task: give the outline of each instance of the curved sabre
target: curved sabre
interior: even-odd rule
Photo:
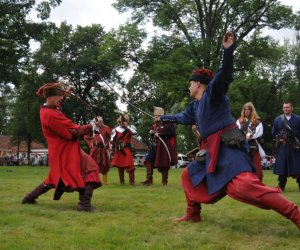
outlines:
[[[104,147],[106,151],[109,158],[110,160],[110,154],[106,147],[106,145],[103,137],[100,132],[99,135],[102,141]]]
[[[170,163],[171,166],[171,156],[169,150],[167,146],[161,137],[159,135],[157,136],[159,139],[163,144],[166,149],[167,152],[169,157]]]

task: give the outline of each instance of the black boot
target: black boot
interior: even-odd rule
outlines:
[[[47,185],[46,185],[42,183],[38,186],[31,192],[29,193],[23,198],[22,203],[23,204],[35,204],[37,203],[36,200],[40,195],[45,193],[54,187]]]
[[[162,176],[162,185],[165,186],[168,184],[168,175],[169,169],[163,169],[161,170]]]
[[[299,190],[300,192],[300,178],[297,178],[297,181]]]
[[[129,174],[129,179],[130,185],[135,185],[135,171],[133,171],[135,170],[131,171],[127,174]]]
[[[92,184],[88,183],[87,183],[84,190],[79,191],[79,201],[77,206],[77,210],[80,211],[85,211],[89,212],[94,211],[94,209],[91,204],[92,194],[93,196],[93,191],[94,189]]]
[[[278,185],[281,189],[283,192],[285,189],[286,184],[287,180],[287,177],[282,175],[279,175],[278,180],[279,184],[278,182]]]
[[[120,184],[123,185],[124,185],[125,181],[124,175],[125,169],[126,168],[119,168],[121,167],[118,168],[119,176]]]

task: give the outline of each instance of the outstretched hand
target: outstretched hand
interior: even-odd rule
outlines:
[[[228,32],[224,35],[223,39],[222,44],[225,49],[228,48],[235,43],[236,39],[236,37],[234,33],[232,32]]]

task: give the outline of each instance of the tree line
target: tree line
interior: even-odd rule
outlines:
[[[267,151],[271,154],[271,128],[274,118],[281,113],[282,102],[288,99],[294,103],[296,113],[300,113],[300,40],[299,36],[300,24],[300,13],[294,13],[291,7],[282,5],[279,1],[269,0],[228,1],[224,0],[181,0],[173,1],[119,0],[113,5],[118,11],[131,13],[131,19],[125,24],[108,31],[100,24],[74,27],[64,22],[58,26],[48,21],[51,10],[61,4],[62,0],[36,1],[32,0],[20,1],[11,1],[5,0],[0,2],[0,103],[2,114],[0,118],[0,133],[12,135],[15,141],[26,140],[29,146],[33,140],[44,142],[39,121],[39,106],[43,103],[35,95],[36,90],[45,82],[61,81],[74,86],[76,96],[85,101],[94,112],[72,98],[65,101],[64,111],[74,122],[86,123],[93,117],[92,113],[101,114],[108,125],[114,126],[116,118],[120,113],[120,109],[117,105],[117,96],[107,87],[105,83],[119,89],[124,97],[135,105],[149,113],[153,113],[153,106],[161,106],[171,113],[182,111],[189,100],[187,79],[193,70],[200,67],[206,67],[215,72],[219,63],[220,40],[227,30],[233,30],[238,34],[235,67],[235,79],[229,91],[233,116],[238,118],[245,102],[252,101],[263,121]],[[142,140],[147,143],[149,136],[148,131],[154,120],[138,112],[128,105],[128,110]],[[197,143],[190,128],[178,125],[176,132],[179,152],[186,152],[195,147]],[[299,32],[295,42],[289,41],[282,43],[262,33],[264,28],[278,29],[289,28]],[[152,22],[153,26],[157,31],[152,36],[145,26],[148,22]],[[122,76],[122,72],[127,70],[134,72],[128,82]],[[41,20],[33,23],[31,17],[33,9]]]

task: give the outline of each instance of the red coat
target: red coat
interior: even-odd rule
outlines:
[[[133,133],[131,130],[127,129],[125,130],[123,127],[119,126],[114,129],[113,128],[112,137],[112,143],[116,145],[121,144],[128,145],[123,148],[123,150],[117,150],[115,151],[113,159],[111,163],[112,166],[128,168],[134,165],[134,161],[130,146]]]
[[[111,135],[111,129],[109,126],[105,125],[103,127],[99,128],[99,134],[96,130],[93,137],[88,135],[87,134],[84,138],[90,149],[90,156],[95,160],[99,167],[99,169],[102,174],[106,174],[109,171],[110,165],[109,147],[108,146]],[[104,140],[105,145],[102,144]]]
[[[49,174],[44,183],[54,185],[56,189],[61,178],[63,184],[71,190],[85,187],[85,182],[92,182],[100,184],[101,183],[99,177],[97,164],[86,154],[81,149],[79,139],[74,139],[69,129],[80,129],[79,125],[75,124],[69,119],[58,109],[52,107],[42,106],[40,110],[40,116],[43,132],[48,144],[48,156],[50,168]]]
[[[169,155],[164,145],[161,141],[161,140],[157,138],[156,141],[156,154],[155,158],[154,167],[159,168],[170,168],[170,166],[176,165],[178,161],[177,155],[176,136],[176,130],[174,125],[172,124],[163,124],[158,126],[158,128],[156,124],[153,126],[153,130],[156,130],[159,134],[159,135],[166,145],[169,151],[171,159],[170,163]]]

